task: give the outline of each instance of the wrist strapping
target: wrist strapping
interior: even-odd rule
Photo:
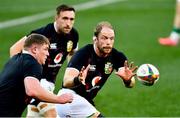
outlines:
[[[131,79],[127,80],[124,80],[123,78],[124,83],[126,86],[130,85],[131,81]]]

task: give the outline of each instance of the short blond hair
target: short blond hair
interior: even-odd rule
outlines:
[[[30,35],[29,35],[25,41],[24,45],[24,49],[26,50],[32,46],[34,44],[41,45],[45,44],[50,45],[48,38],[47,38],[44,36],[40,34],[36,34],[34,33]]]

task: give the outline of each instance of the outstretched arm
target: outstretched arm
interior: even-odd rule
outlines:
[[[124,63],[124,67],[118,68],[120,69],[116,72],[114,73],[117,75],[122,78],[123,81],[126,87],[133,87],[135,83],[135,78],[134,80],[135,72],[134,74],[135,70],[139,67],[133,65],[133,63],[132,61],[130,65],[128,65],[128,61],[126,60]]]
[[[46,90],[43,87],[42,88],[38,79],[34,77],[29,76],[24,79],[25,91],[27,95],[33,97],[33,98],[37,98],[43,101],[54,103],[59,103],[61,104],[68,103],[72,102],[73,98],[71,94],[67,93],[68,94],[63,94],[59,96],[56,95]]]
[[[74,87],[80,84],[86,85],[85,84],[85,80],[90,66],[89,64],[85,69],[84,65],[81,70],[81,71],[78,70],[74,68],[67,68],[65,72],[63,86],[69,88]]]
[[[27,37],[28,36],[25,36],[23,37],[13,45],[10,47],[10,57],[14,56],[15,54],[20,53],[23,49],[24,43]]]

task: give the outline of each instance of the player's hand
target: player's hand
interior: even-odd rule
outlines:
[[[134,73],[135,71],[138,67],[136,65],[135,67],[132,61],[130,64],[131,65],[128,65],[128,61],[126,60],[124,63],[124,67],[118,68],[120,69],[116,72],[114,73],[123,79],[124,81],[128,81],[129,80],[134,76],[135,76],[136,73]]]
[[[90,67],[90,63],[86,68],[83,66],[79,74],[79,82],[80,80],[82,84],[85,85],[85,80],[87,76],[88,71]]]
[[[67,103],[71,103],[73,100],[73,95],[70,93],[66,93],[64,94],[60,94],[62,95],[58,96],[59,103],[63,104]]]

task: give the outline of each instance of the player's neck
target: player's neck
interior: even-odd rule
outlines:
[[[23,49],[22,52],[22,53],[26,54],[30,54],[29,51]]]
[[[60,32],[57,27],[57,23],[55,21],[54,24],[54,28],[56,32],[56,33],[60,34],[64,32]]]
[[[54,28],[57,33],[58,33],[57,27],[57,23],[55,21],[54,24]]]

